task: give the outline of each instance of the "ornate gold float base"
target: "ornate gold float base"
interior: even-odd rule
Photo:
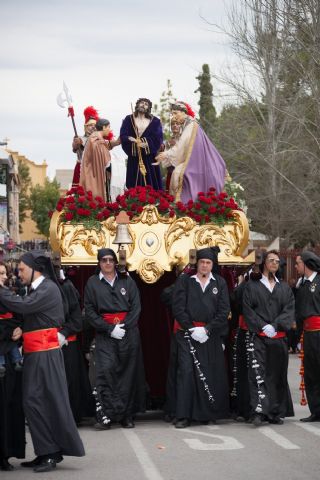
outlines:
[[[129,222],[129,233],[133,243],[125,246],[127,258],[127,266],[129,271],[136,271],[145,283],[154,283],[162,276],[165,271],[170,271],[176,267],[182,268],[189,262],[189,250],[215,246],[220,246],[219,263],[223,265],[248,265],[254,262],[254,252],[245,258],[242,256],[248,244],[249,228],[247,219],[242,211],[233,211],[234,217],[233,221],[221,227],[211,223],[201,226],[189,217],[177,218],[167,218],[160,215],[156,207],[152,205],[146,205],[139,217]],[[102,222],[100,231],[87,229],[81,224],[62,223],[60,219],[61,214],[55,211],[51,219],[50,232],[50,239],[52,250],[60,252],[62,265],[88,265],[97,263],[97,250],[105,247],[117,250],[117,246],[112,243],[115,238],[117,224],[114,217]]]

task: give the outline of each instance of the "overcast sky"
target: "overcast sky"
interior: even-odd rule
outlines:
[[[147,97],[157,104],[169,78],[172,82],[175,96],[190,103],[196,110],[198,97],[193,91],[199,86],[195,78],[204,63],[208,63],[212,71],[218,72],[232,54],[222,36],[212,31],[201,16],[213,23],[226,24],[226,9],[232,0],[118,0],[51,0],[47,2],[40,0],[0,0],[1,24],[0,77],[0,141],[7,136],[10,140],[9,147],[27,156],[30,160],[40,163],[45,159],[49,165],[48,174],[52,179],[56,168],[73,168],[76,159],[71,150],[73,131],[67,112],[57,105],[56,100],[65,80],[72,95],[76,115],[75,119],[79,133],[83,132],[83,108],[93,104],[102,117],[110,119],[113,132],[118,135],[122,119],[128,113],[138,97]]]

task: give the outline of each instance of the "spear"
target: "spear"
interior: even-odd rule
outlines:
[[[74,131],[75,136],[79,137],[78,136],[74,118],[75,114],[74,113],[74,109],[72,103],[72,98],[68,88],[65,82],[63,80],[63,91],[58,94],[57,99],[57,103],[61,108],[65,108],[66,105],[68,105],[68,116],[70,116],[72,123]],[[81,150],[79,147],[77,150],[77,156],[79,161],[81,161]]]

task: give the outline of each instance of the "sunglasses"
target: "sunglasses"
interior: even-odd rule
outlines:
[[[112,258],[105,257],[100,260],[102,263],[115,263],[115,260]]]
[[[270,258],[272,259],[267,259],[267,262],[272,263],[280,264],[280,260],[278,259]]]

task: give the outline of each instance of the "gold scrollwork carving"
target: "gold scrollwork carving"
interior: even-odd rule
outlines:
[[[148,284],[154,283],[163,275],[164,271],[164,269],[159,264],[156,260],[150,259],[144,259],[141,263],[138,270],[138,273],[140,277],[145,283],[150,283]]]
[[[72,247],[79,244],[84,248],[86,253],[90,256],[97,256],[97,250],[105,245],[105,237],[103,231],[90,230],[86,229],[81,225],[77,225],[68,231],[65,231],[62,235],[62,242],[60,246],[61,253],[65,256],[71,257],[75,253]],[[65,224],[64,227],[67,228],[69,224]]]
[[[165,240],[165,247],[167,252],[169,252],[173,243],[184,236],[188,236],[190,231],[193,229],[196,224],[194,220],[189,217],[183,217],[174,221],[167,232],[164,234]]]
[[[143,209],[142,213],[137,217],[131,219],[130,223],[136,224],[137,223],[141,222],[142,224],[146,224],[150,226],[152,225],[160,222],[164,224],[169,224],[173,222],[175,218],[176,217],[167,217],[160,215],[157,209],[154,205],[146,205]]]

